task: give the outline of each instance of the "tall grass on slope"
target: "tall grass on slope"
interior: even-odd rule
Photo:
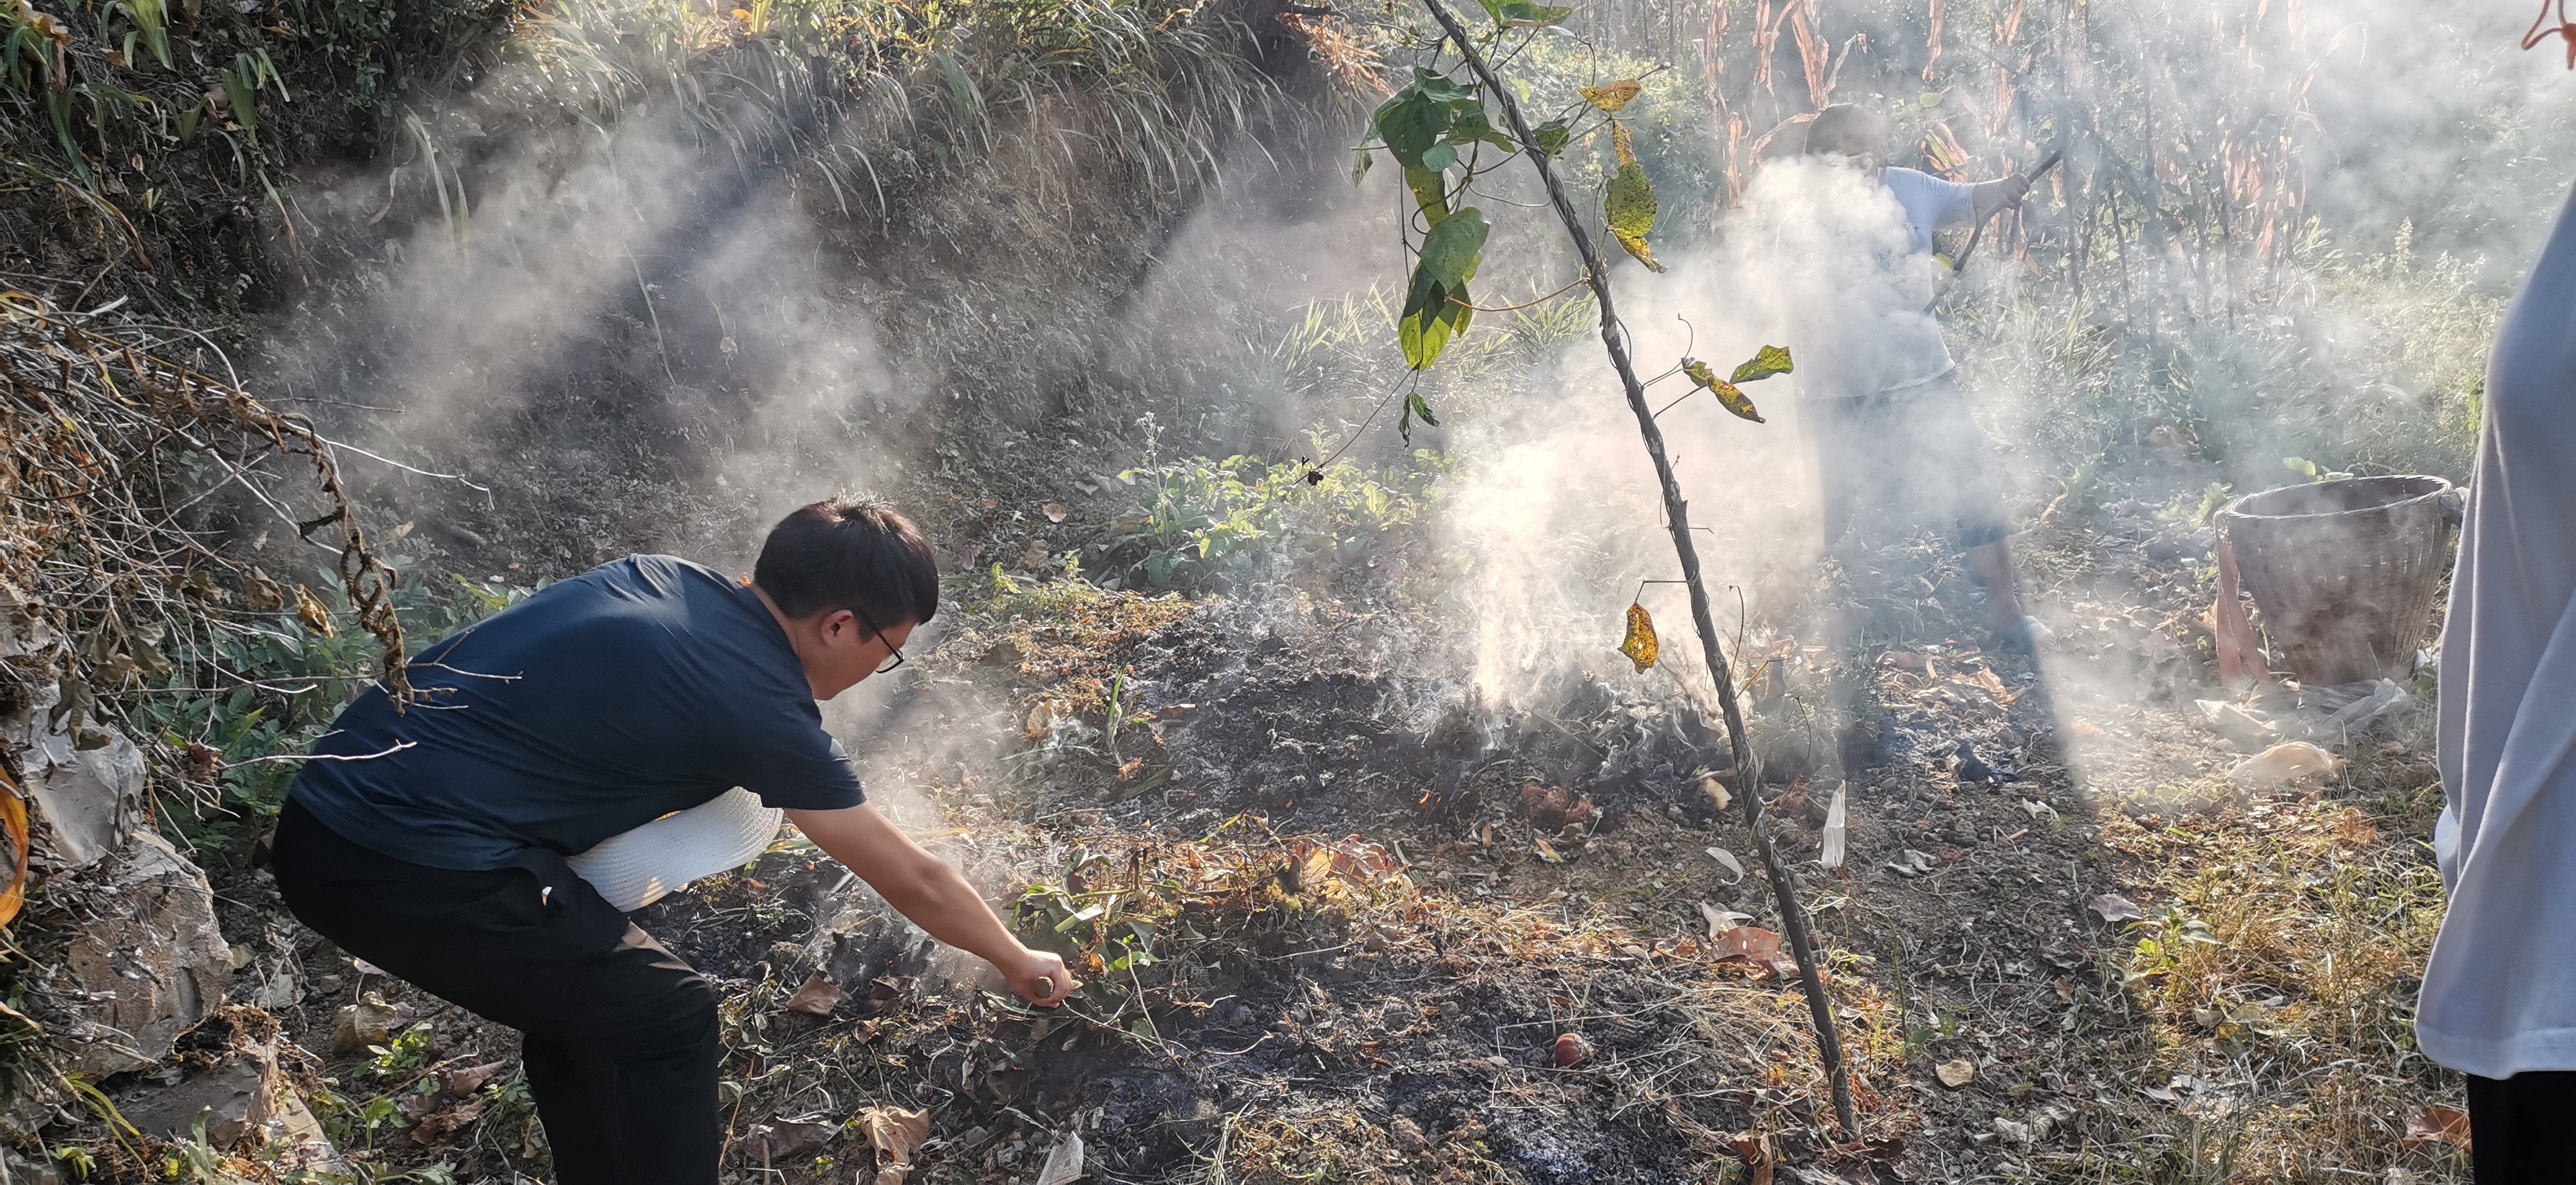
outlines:
[[[692,132],[742,165],[794,163],[815,169],[846,212],[862,194],[881,212],[887,204],[881,154],[898,138],[924,148],[940,167],[1017,147],[1033,156],[1103,152],[1124,163],[1139,186],[1169,190],[1218,180],[1220,143],[1271,109],[1278,91],[1251,63],[1251,30],[1203,6],[1162,0],[993,0],[955,5],[916,0],[758,0],[725,13],[675,0],[565,0],[532,25],[519,46],[542,95],[593,121],[608,122],[660,95],[675,100]]]

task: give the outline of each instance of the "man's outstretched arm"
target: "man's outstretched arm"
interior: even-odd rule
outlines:
[[[1077,985],[1058,956],[1028,948],[1013,936],[979,894],[955,867],[919,847],[873,807],[866,804],[830,811],[788,810],[787,817],[822,849],[872,886],[895,908],[941,942],[970,952],[995,966],[1018,994],[1041,1006],[1058,1005]]]

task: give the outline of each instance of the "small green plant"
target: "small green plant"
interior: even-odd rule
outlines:
[[[2353,472],[2326,470],[2306,457],[2283,457],[2284,466],[2312,483],[2348,479],[2354,476]]]
[[[165,70],[173,67],[168,35],[165,0],[118,0],[107,8],[110,14],[121,13],[132,27],[123,42],[123,55],[129,62],[136,61],[135,50],[139,42]]]
[[[1162,900],[1162,888],[1178,892],[1177,882],[1161,886],[1138,884],[1135,878],[1114,887],[1102,887],[1098,881],[1112,871],[1109,857],[1077,848],[1058,882],[1031,884],[1013,907],[1021,928],[1056,937],[1069,961],[1088,968],[1090,974],[1113,974],[1155,964],[1154,944],[1170,912],[1169,903]]]
[[[365,1067],[365,1073],[379,1081],[407,1076],[429,1061],[433,1027],[425,1021],[412,1025],[383,1044],[368,1046],[372,1058]]]
[[[371,684],[379,657],[372,637],[352,626],[345,596],[330,573],[324,572],[325,595],[277,590],[274,618],[255,628],[130,644],[132,666],[152,677],[150,691],[130,713],[137,736],[158,739],[188,777],[192,798],[166,814],[191,841],[226,843],[248,822],[261,823],[282,806],[304,752],[354,696]],[[393,597],[414,653],[533,594],[533,588],[478,583],[456,576],[454,593],[442,596],[431,581],[404,581]],[[222,693],[199,690],[201,672],[210,668],[255,677]]]
[[[2225,505],[2231,495],[2231,487],[2225,482],[2211,482],[2195,501],[2190,494],[2179,495],[2167,506],[2158,510],[2153,516],[2158,521],[2203,526],[2209,524],[2218,510]]]
[[[1417,450],[1415,470],[1371,473],[1345,461],[1318,469],[1298,460],[1272,461],[1249,455],[1157,461],[1151,454],[1156,432],[1149,415],[1145,420],[1149,443],[1147,464],[1118,475],[1139,491],[1141,514],[1124,521],[1131,530],[1113,541],[1112,555],[1135,557],[1130,568],[1153,588],[1193,588],[1219,585],[1263,561],[1284,555],[1292,559],[1350,561],[1363,557],[1388,533],[1414,523],[1442,496],[1436,480],[1445,472],[1445,459],[1432,450]]]
[[[256,98],[258,91],[274,86],[281,101],[291,101],[282,76],[265,48],[255,48],[236,55],[233,64],[220,72],[219,79],[233,118],[240,126],[251,143],[257,145],[260,120]]]
[[[173,1143],[163,1166],[163,1179],[193,1185],[240,1185],[243,1179],[225,1168],[223,1153],[211,1146],[207,1134],[203,1115],[193,1123],[189,1137]]]
[[[87,1181],[96,1172],[98,1165],[96,1158],[87,1147],[75,1144],[65,1144],[51,1147],[46,1155],[71,1169],[76,1180]]]

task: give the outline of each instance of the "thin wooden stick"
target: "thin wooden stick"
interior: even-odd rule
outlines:
[[[1823,984],[1805,912],[1781,866],[1768,831],[1759,789],[1758,759],[1747,742],[1743,717],[1727,660],[1722,652],[1680,489],[1661,434],[1630,360],[1602,261],[1587,228],[1514,99],[1442,0],[1421,0],[1461,52],[1468,66],[1500,103],[1525,157],[1541,176],[1551,200],[1579,254],[1600,308],[1602,341],[1621,382],[1660,483],[1668,527],[1688,589],[1692,615],[1717,692],[1737,770],[1741,773],[1746,820],[1781,910],[1786,937],[1803,972],[1803,984],[1838,1122],[1847,1140],[1861,1139],[1830,999]]]

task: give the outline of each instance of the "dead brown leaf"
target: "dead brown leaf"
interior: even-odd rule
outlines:
[[[2462,1110],[2442,1105],[2423,1105],[2410,1108],[2407,1115],[2407,1129],[2399,1143],[2407,1145],[2442,1142],[2464,1149],[2471,1147],[2472,1135],[2469,1115]]]
[[[846,995],[843,989],[833,984],[818,973],[810,976],[787,1001],[784,1006],[787,1010],[827,1017]]]
[[[861,1110],[854,1119],[874,1151],[876,1167],[875,1185],[903,1185],[914,1167],[912,1160],[914,1152],[929,1136],[930,1118],[927,1110],[904,1110],[880,1107],[869,1107]]]
[[[751,1159],[764,1168],[784,1162],[821,1148],[839,1132],[840,1126],[823,1115],[810,1115],[791,1119],[774,1119],[766,1123],[756,1124],[745,1133],[744,1148]]]
[[[506,1070],[510,1064],[504,1060],[450,1071],[445,1077],[445,1084],[450,1092],[461,1096],[473,1094],[483,1085]]]
[[[446,1136],[470,1123],[481,1114],[488,1100],[478,1097],[465,1100],[420,1122],[412,1131],[411,1138],[414,1143],[425,1145]]]
[[[1554,831],[1571,824],[1587,823],[1595,817],[1596,810],[1591,800],[1560,787],[1544,786],[1537,782],[1524,782],[1520,789],[1516,805],[1516,812],[1543,830]]]
[[[2146,916],[2140,906],[2120,894],[2106,893],[2097,896],[2089,903],[2089,907],[2106,922],[2113,923],[2140,921]]]
[[[1939,1063],[1935,1068],[1935,1075],[1944,1086],[1955,1089],[1966,1086],[1975,1080],[1976,1072],[1973,1062],[1965,1058],[1959,1058]]]
[[[1046,503],[1040,509],[1050,523],[1061,523],[1066,519],[1069,513],[1069,508],[1059,503]]]
[[[392,1027],[400,1021],[398,1011],[376,992],[369,991],[357,1003],[341,1007],[336,1014],[332,1049],[335,1054],[354,1054],[390,1039]]]
[[[2342,768],[2342,761],[2321,747],[2307,742],[2289,742],[2273,746],[2235,766],[2230,772],[2231,779],[2240,786],[2265,787],[2284,785],[2312,776],[2332,776]]]
[[[1716,936],[1710,948],[1711,957],[1721,960],[1741,958],[1756,962],[1769,962],[1779,956],[1782,938],[1778,933],[1750,925],[1739,925]]]
[[[1748,1185],[1772,1185],[1776,1162],[1767,1133],[1760,1135],[1732,1140],[1734,1150],[1744,1161],[1750,1170]]]

